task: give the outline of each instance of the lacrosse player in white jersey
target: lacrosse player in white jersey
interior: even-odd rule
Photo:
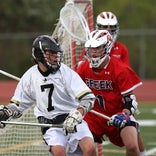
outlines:
[[[32,47],[32,55],[34,60],[36,64],[26,71],[20,80],[17,86],[14,94],[10,102],[7,106],[1,106],[0,111],[0,121],[5,121],[12,118],[19,118],[22,114],[22,112],[36,103],[34,111],[35,116],[38,118],[39,123],[50,124],[63,124],[63,128],[45,127],[41,128],[44,140],[49,147],[50,155],[53,156],[66,156],[66,148],[68,145],[68,151],[69,155],[76,156],[95,156],[96,152],[92,135],[89,129],[87,123],[83,119],[84,115],[92,108],[94,104],[95,96],[75,71],[71,70],[71,69],[61,62],[63,52],[58,44],[54,39],[47,35],[41,35],[34,40]],[[76,154],[74,153],[77,148],[80,148],[82,152],[81,154]],[[0,128],[6,127],[4,123],[0,122]]]

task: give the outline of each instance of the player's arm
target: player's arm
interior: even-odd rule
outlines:
[[[86,92],[82,97],[78,99],[79,101],[79,105],[77,109],[71,111],[67,117],[63,125],[63,130],[65,135],[67,135],[69,133],[73,133],[77,131],[76,126],[82,122],[84,116],[87,112],[91,110],[94,104],[95,98],[94,94],[91,92],[86,93],[88,92]]]
[[[0,128],[4,128],[5,126],[5,124],[1,122],[2,121],[6,121],[13,118],[13,119],[18,118],[22,115],[22,111],[21,113],[18,108],[18,104],[12,102],[12,101],[8,104],[10,105],[4,106],[2,105],[0,106]]]

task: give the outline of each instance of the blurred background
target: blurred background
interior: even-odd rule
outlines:
[[[140,104],[139,108],[142,113],[139,119],[150,120],[155,121],[156,107],[156,60],[156,47],[155,49],[156,41],[156,0],[93,0],[93,17],[95,22],[97,15],[103,11],[111,11],[117,16],[120,27],[120,34],[118,40],[124,43],[127,47],[129,51],[130,62],[133,69],[139,76],[142,80],[144,85],[135,90],[136,96]],[[26,70],[33,64],[31,56],[32,41],[38,36],[44,34],[52,34],[58,21],[60,9],[64,6],[66,0],[1,0],[0,3],[0,69],[19,77],[21,77]],[[0,100],[1,104],[8,103],[13,94],[15,88],[18,82],[4,75],[0,74]],[[156,128],[154,123],[151,128],[147,126],[143,127],[142,132],[144,140],[146,140],[145,145],[151,156],[156,156],[156,136],[155,134]],[[18,147],[12,138],[13,129],[10,129],[11,139],[6,139],[9,133],[3,136],[5,141],[1,141],[1,145],[6,145],[6,151],[12,152],[7,149],[11,149],[14,151]],[[115,156],[124,155],[123,150],[110,145],[104,148],[104,155]],[[23,137],[27,139],[27,136],[32,142],[37,130],[32,131],[30,128],[29,137],[26,135],[25,128],[23,134],[21,130],[15,128],[15,132],[20,132],[22,135],[21,140],[24,141]],[[23,152],[25,148],[21,146],[20,150]],[[29,146],[26,141],[23,145]],[[9,148],[8,145],[15,147],[16,148]],[[14,140],[18,140],[16,134]],[[27,113],[30,118],[32,116],[28,113]],[[5,151],[2,147],[1,151]],[[39,149],[37,146],[37,153]],[[31,133],[35,131],[35,134]]]
[[[65,0],[6,0],[0,2],[0,69],[6,71],[15,75],[21,77],[26,70],[32,65],[31,56],[31,48],[34,38],[41,34],[51,34],[53,32],[59,17],[59,12],[65,3]],[[156,59],[156,52],[155,48],[156,40],[156,9],[155,11],[156,1],[154,0],[143,0],[139,1],[133,0],[93,0],[94,22],[95,23],[96,16],[103,11],[112,11],[117,17],[119,22],[120,28],[120,35],[118,40],[124,43],[127,47],[129,51],[130,61],[132,67],[142,79],[156,79],[156,67],[155,63]],[[1,75],[0,79],[9,79],[8,77]]]

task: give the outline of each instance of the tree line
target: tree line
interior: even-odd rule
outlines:
[[[32,65],[31,56],[31,48],[32,42],[35,37],[40,34],[48,33],[53,31],[55,27],[59,17],[59,12],[65,3],[65,0],[11,0],[0,1],[0,20],[1,18],[0,27],[0,55],[1,59],[0,63],[1,69],[13,73],[18,76],[22,75],[26,69]],[[155,8],[156,4],[156,0],[144,0],[138,1],[130,0],[120,0],[116,1],[112,0],[93,0],[94,23],[98,14],[103,11],[111,11],[115,13],[118,19],[120,26],[120,33],[119,40],[126,44],[129,50],[131,64],[134,70],[139,74],[141,74],[143,69],[145,70],[141,77],[148,79],[152,79],[156,78],[155,59],[156,61],[155,48],[155,42],[156,34],[155,30],[156,26],[156,19],[155,21],[156,13]],[[0,79],[4,79],[6,77],[1,76]]]

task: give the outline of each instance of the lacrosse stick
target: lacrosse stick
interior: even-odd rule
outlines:
[[[110,120],[110,117],[107,116],[94,110],[90,110],[90,112],[105,119]]]
[[[17,122],[5,121],[1,121],[1,123],[13,125],[18,125],[29,126],[33,126],[46,127],[52,127],[61,128],[64,126],[57,124],[47,124],[35,123],[31,123],[21,122]]]
[[[20,78],[13,75],[2,70],[0,70],[0,74],[2,74],[6,76],[16,80],[19,81],[20,79]]]
[[[76,40],[83,42],[85,42],[88,38],[90,32],[87,21],[86,20],[82,13],[74,4],[74,0],[67,0],[67,1],[64,7],[61,9],[60,14],[60,22],[61,24],[71,37],[75,39]]]

